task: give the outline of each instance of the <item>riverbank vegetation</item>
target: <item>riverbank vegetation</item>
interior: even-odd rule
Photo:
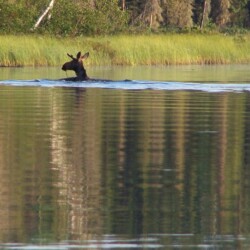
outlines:
[[[229,32],[242,31],[250,28],[250,0],[76,0],[72,1],[64,0],[0,0],[0,14],[1,18],[0,27],[0,33],[5,34],[25,34],[29,33],[46,34],[61,36],[102,35],[124,33],[167,32],[179,32],[197,30],[204,32],[212,30],[223,32]]]
[[[174,34],[154,35],[122,35],[114,36],[92,37],[58,38],[47,36],[38,36],[30,35],[18,36],[10,35],[0,36],[0,66],[59,66],[69,59],[66,54],[75,54],[80,50],[83,52],[90,51],[90,58],[86,60],[86,65],[159,65],[182,64],[215,64],[250,63],[250,35],[227,36],[220,34],[207,35],[201,34]]]
[[[80,50],[90,52],[91,57],[86,63],[94,65],[130,65],[207,64],[250,63],[250,0],[76,0],[72,1],[62,0],[0,0],[0,14],[1,18],[0,27],[0,66],[39,66],[43,65],[56,66],[67,60],[66,53],[73,54]]]

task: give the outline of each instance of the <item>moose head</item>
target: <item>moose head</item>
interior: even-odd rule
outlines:
[[[67,54],[72,60],[63,64],[62,69],[62,70],[67,71],[67,70],[71,70],[75,71],[76,76],[77,77],[73,80],[80,81],[88,80],[89,78],[86,73],[86,71],[83,65],[83,60],[87,59],[89,56],[89,52],[88,52],[83,55],[81,55],[81,52],[78,52],[75,59],[72,55],[68,54]]]

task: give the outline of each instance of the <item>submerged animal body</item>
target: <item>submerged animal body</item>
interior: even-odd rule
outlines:
[[[83,81],[90,80],[90,79],[87,75],[86,71],[83,64],[83,61],[89,57],[89,52],[88,52],[83,55],[81,55],[81,52],[78,52],[76,56],[76,58],[69,54],[67,54],[72,60],[63,64],[62,69],[62,70],[66,71],[68,70],[72,70],[75,72],[76,76],[77,77],[66,78],[61,80],[76,81]]]

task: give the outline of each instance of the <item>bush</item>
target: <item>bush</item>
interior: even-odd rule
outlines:
[[[20,4],[11,4],[9,3],[5,0],[0,0],[0,14],[1,18],[0,27],[0,32],[5,34],[8,33],[25,33],[30,32],[31,27],[34,22],[36,14],[35,12],[35,8],[30,7],[28,12],[27,9],[25,5],[18,3]]]
[[[91,6],[87,3],[79,5],[74,4],[70,1],[60,0],[56,2],[56,3],[53,9],[51,19],[46,21],[46,23],[43,28],[43,30],[53,34],[62,35],[71,35],[75,36],[84,35],[95,35],[112,34],[117,33],[125,29],[127,21],[126,13],[120,10],[116,0],[108,1],[108,2],[103,0],[98,2],[97,6]]]

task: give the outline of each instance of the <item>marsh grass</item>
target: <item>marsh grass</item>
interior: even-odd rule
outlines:
[[[149,35],[127,36],[129,35],[90,38],[83,37],[73,38],[55,38],[43,36],[0,36],[0,66],[57,66],[69,60],[65,53],[76,54],[79,50],[83,52],[89,51],[91,56],[86,62],[89,65],[159,65],[182,64],[218,64],[241,63],[250,63],[250,35],[240,36],[211,35],[195,34],[171,34],[167,35]]]

